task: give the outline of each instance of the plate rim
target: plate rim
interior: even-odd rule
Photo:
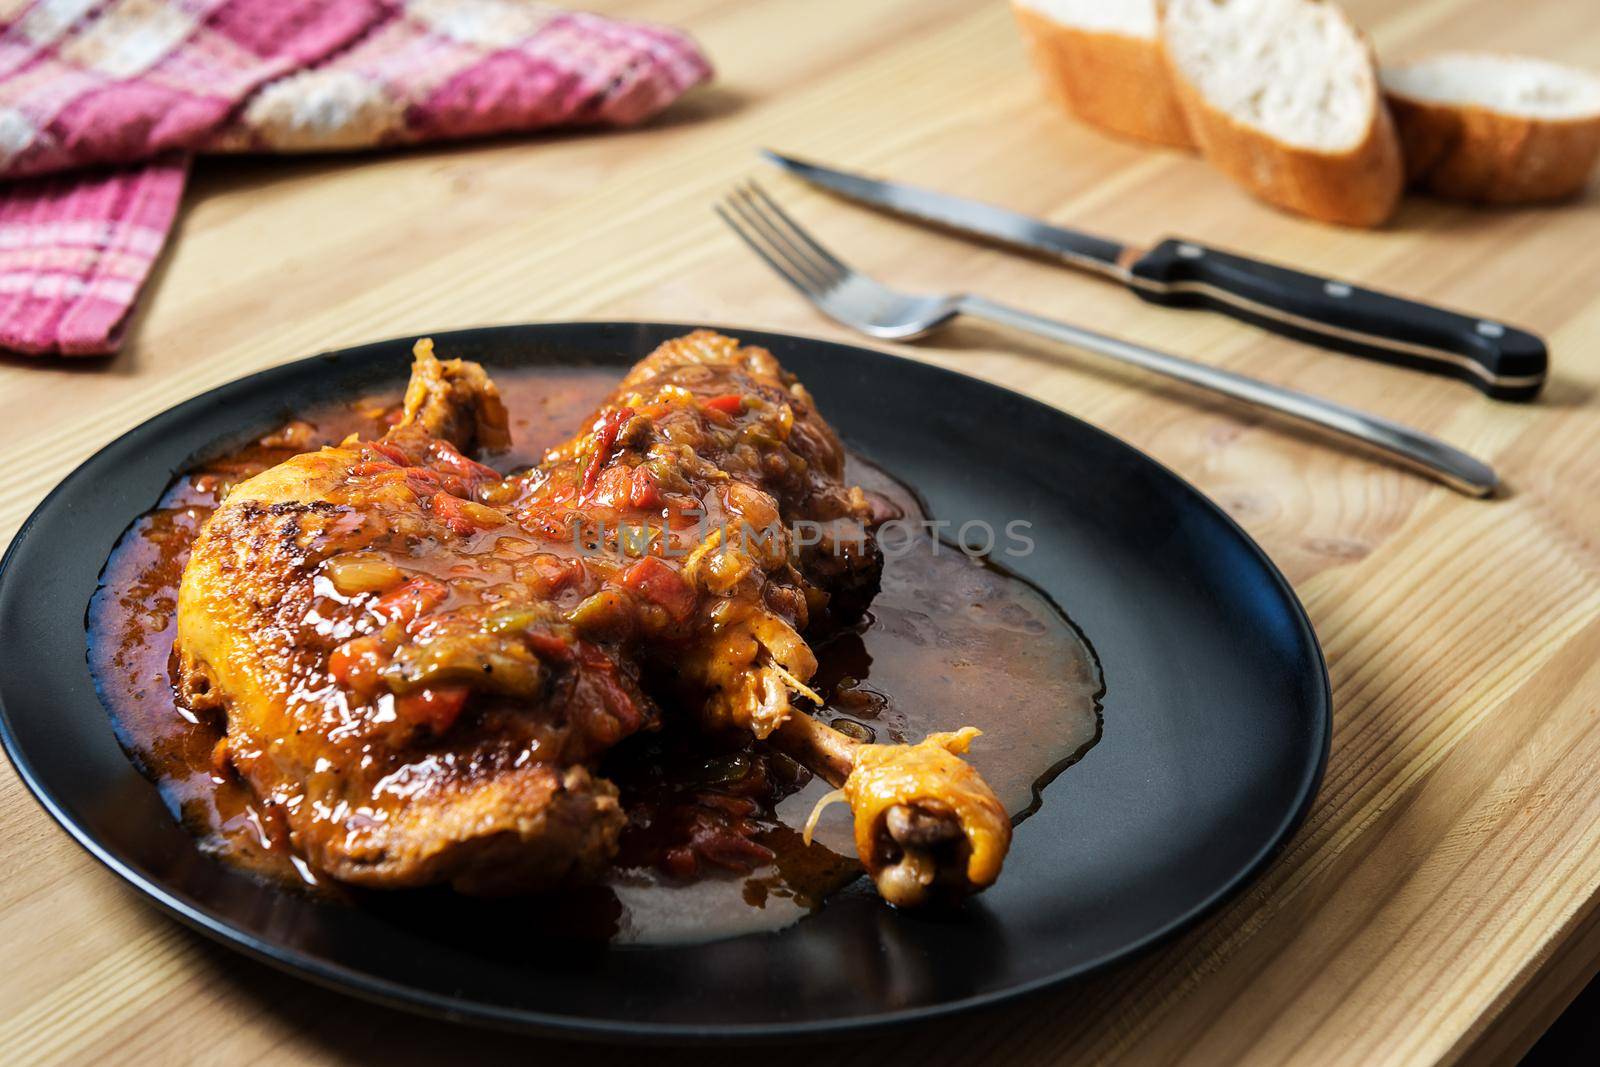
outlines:
[[[1167,478],[1236,537],[1262,567],[1291,610],[1297,634],[1314,655],[1321,709],[1312,709],[1317,755],[1300,785],[1296,799],[1259,851],[1211,895],[1140,939],[1067,970],[957,1000],[866,1015],[798,1023],[669,1023],[593,1018],[506,1007],[434,993],[264,941],[131,867],[67,815],[57,797],[39,778],[13,732],[10,716],[0,693],[0,746],[31,796],[69,837],[111,872],[185,926],[280,972],[380,1005],[444,1021],[590,1042],[704,1044],[816,1039],[875,1033],[918,1022],[961,1015],[1040,994],[1144,955],[1200,921],[1240,893],[1281,852],[1305,820],[1325,778],[1333,732],[1333,703],[1326,657],[1302,601],[1271,557],[1225,510],[1191,482],[1142,449],[1064,409],[1000,383],[871,345],[760,327],[641,319],[574,319],[495,324],[408,333],[320,351],[258,369],[217,384],[157,412],[100,445],[57,483],[21,523],[0,559],[0,590],[4,587],[19,549],[59,495],[105,452],[188,407],[217,399],[219,394],[241,390],[262,378],[323,360],[401,344],[420,337],[492,339],[494,335],[576,327],[681,330],[708,329],[734,336],[759,335],[758,345],[774,339],[849,349],[916,367],[939,376],[978,382],[1133,452]]]

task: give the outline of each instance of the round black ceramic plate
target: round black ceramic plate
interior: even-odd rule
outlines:
[[[1247,882],[1299,824],[1321,779],[1331,728],[1326,668],[1303,609],[1272,563],[1230,519],[1191,487],[1135,449],[1053,408],[966,376],[851,346],[746,330],[727,331],[768,347],[805,382],[848,443],[919,490],[940,519],[1033,522],[1036,550],[1007,564],[1051,594],[1086,632],[1100,657],[1107,686],[1102,742],[1047,790],[1042,810],[1020,826],[1001,881],[955,919],[933,920],[894,911],[867,894],[843,894],[814,916],[782,931],[682,947],[552,949],[508,958],[482,940],[396,924],[370,911],[277,891],[202,857],[119,747],[86,669],[84,616],[101,567],[118,536],[193,461],[264,432],[296,409],[404,380],[411,341],[382,342],[281,366],[216,389],[154,418],[106,447],[67,478],[28,520],[0,566],[0,726],[9,756],[41,803],[89,852],[181,920],[247,953],[328,985],[404,1007],[478,1022],[617,1039],[771,1037],[879,1026],[995,1003],[1121,961],[1193,922]],[[480,329],[439,336],[440,351],[497,365],[628,365],[687,326],[580,323]]]

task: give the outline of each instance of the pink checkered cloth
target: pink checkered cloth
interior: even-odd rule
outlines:
[[[117,349],[127,317],[173,223],[193,152],[307,152],[358,149],[558,126],[632,124],[648,119],[712,73],[693,41],[675,30],[567,11],[529,0],[23,0],[11,0],[0,32],[0,347],[27,353],[100,354]]]

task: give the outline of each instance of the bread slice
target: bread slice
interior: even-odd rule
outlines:
[[[1160,47],[1158,32],[1158,0],[1013,0],[1013,9],[1034,62],[1052,96],[1079,119],[1114,134],[1164,145],[1194,147]]]
[[[1540,60],[1487,53],[1442,53],[1382,71],[1382,81],[1399,131],[1411,184],[1441,196],[1483,203],[1512,204],[1563,199],[1583,192],[1600,156],[1600,78],[1587,72]]]
[[[1370,48],[1333,0],[1168,0],[1162,24],[1163,39],[1189,125],[1204,154],[1213,164],[1269,203],[1318,219],[1353,226],[1377,226],[1392,216],[1403,190],[1404,174],[1398,139],[1381,95]]]

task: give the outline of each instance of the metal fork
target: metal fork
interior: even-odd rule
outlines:
[[[894,290],[843,263],[802,228],[753,181],[740,186],[713,210],[777,273],[826,315],[846,326],[876,338],[904,341],[922,336],[965,314],[1043,336],[1298,419],[1385,453],[1465,494],[1486,498],[1496,490],[1497,477],[1491,467],[1440,440],[1381,417],[1204,364],[1198,363],[965,293],[918,295]]]

